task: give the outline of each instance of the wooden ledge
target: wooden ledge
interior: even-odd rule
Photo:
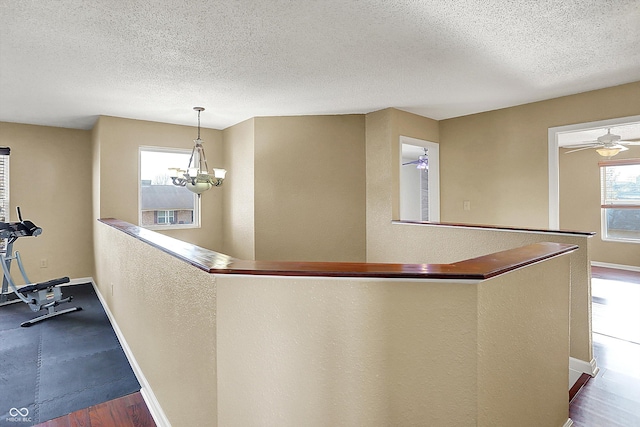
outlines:
[[[145,229],[117,219],[107,218],[99,221],[167,253],[210,273],[285,276],[385,278],[410,279],[439,279],[481,281],[531,264],[576,250],[579,246],[548,242],[543,242],[487,255],[450,264],[401,264],[379,263],[323,262],[255,261],[238,259],[172,238],[150,230]]]
[[[524,228],[478,224],[466,224],[439,222],[417,221],[401,220],[394,220],[391,224],[404,225],[412,225],[433,226],[478,229],[494,230],[499,231],[507,231],[529,233],[569,235],[589,237],[596,235],[596,232],[577,231],[569,230],[556,230]]]

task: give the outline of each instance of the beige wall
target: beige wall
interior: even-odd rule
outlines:
[[[572,124],[636,115],[640,114],[640,82],[473,115],[440,121],[441,191],[441,220],[448,222],[501,225],[536,228],[548,228],[548,128]],[[463,211],[463,203],[466,199],[471,202],[471,211]]]
[[[227,178],[222,188],[224,200],[223,207],[223,253],[242,259],[255,260],[255,172],[254,127],[255,119],[250,119],[228,128],[223,131],[224,165],[228,169]]]
[[[476,229],[465,227],[447,227],[430,225],[390,224],[379,233],[380,245],[368,244],[367,262],[417,263],[451,263],[529,244],[546,241],[577,245],[579,249],[571,254],[571,357],[590,363],[593,358],[591,335],[591,275],[589,266],[590,258],[590,238],[578,235],[568,235],[489,229]]]
[[[572,283],[571,356],[589,363],[593,357],[591,342],[590,309],[590,298],[589,239],[585,237],[491,230],[475,230],[467,228],[391,224],[399,206],[395,196],[398,188],[399,142],[400,135],[438,142],[437,122],[393,109],[387,109],[366,115],[367,131],[366,136],[367,170],[367,262],[428,263],[450,263],[536,242],[549,241],[578,244],[581,248],[571,256]],[[445,174],[443,147],[446,143],[440,143],[441,177]],[[407,123],[418,124],[411,127]],[[442,182],[442,189],[447,186]]]
[[[569,258],[565,256],[528,267],[516,274],[510,273],[482,282],[478,288],[478,420],[477,425],[498,426],[559,426],[566,425],[569,404],[567,393],[569,345],[566,338],[569,331],[569,288],[566,284],[570,281]]]
[[[390,280],[248,277],[218,275],[218,378],[219,426],[410,426],[415,425],[476,426],[477,331],[476,286],[462,283],[430,283]]]
[[[406,136],[437,143],[439,142],[439,130],[437,121],[394,109],[390,108],[366,115],[366,226],[367,260],[370,262],[368,252],[388,244],[387,239],[395,237],[389,234],[392,219],[399,219],[399,192],[400,136]]]
[[[217,412],[216,387],[216,284],[213,276],[159,250],[100,223],[96,223],[96,283],[114,318],[161,407],[173,426],[216,426]]]
[[[140,146],[166,147],[191,149],[197,134],[196,127],[172,125],[161,123],[102,116],[98,120],[98,126],[94,134],[94,147],[100,151],[94,155],[94,161],[99,162],[99,194],[94,195],[100,199],[94,203],[99,210],[93,214],[95,218],[116,218],[138,225],[138,150]],[[161,233],[213,250],[221,251],[223,239],[222,230],[222,189],[214,188],[201,195],[201,228],[168,230]],[[201,133],[209,167],[222,167],[222,132],[211,129],[202,129]],[[188,165],[176,165],[183,168]]]
[[[584,150],[568,154],[561,153],[559,158],[560,164],[560,174],[559,178],[560,190],[560,227],[566,229],[588,230],[597,232],[591,243],[591,254],[594,261],[640,267],[640,244],[602,241],[601,222],[600,169],[597,163],[604,159],[593,150]],[[613,159],[640,158],[640,146],[629,146],[629,150],[620,153]]]
[[[25,219],[31,220],[43,229],[43,233],[35,238],[20,238],[13,247],[21,253],[29,279],[35,282],[65,276],[80,278],[93,276],[91,205],[91,140],[89,131],[0,122],[0,146],[11,147],[10,164],[10,189],[11,221],[18,221],[15,206],[20,206]],[[19,271],[14,267],[14,278],[21,284]],[[39,268],[42,259],[47,259],[48,268]]]
[[[340,116],[312,116],[255,118],[255,258],[262,260],[322,261],[364,261],[365,257],[365,120],[363,115],[344,115]]]
[[[387,425],[489,426],[513,424],[527,426],[561,426],[568,417],[567,381],[568,375],[569,256],[561,256],[478,283],[411,280],[375,280],[352,278],[310,278],[220,275],[209,274],[99,222],[96,235],[99,249],[96,268],[99,287],[152,390],[172,426],[219,425],[229,426],[266,425],[298,426]],[[191,299],[175,298],[176,292],[199,297],[195,307]]]

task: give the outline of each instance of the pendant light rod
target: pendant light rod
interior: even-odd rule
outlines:
[[[206,109],[203,107],[193,107],[194,110],[198,112],[198,132],[197,139],[200,140],[200,113]]]

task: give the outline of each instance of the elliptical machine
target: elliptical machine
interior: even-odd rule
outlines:
[[[1,263],[4,274],[0,296],[0,307],[17,302],[24,302],[35,312],[46,309],[47,313],[22,323],[21,327],[28,327],[38,322],[60,315],[81,310],[81,307],[74,307],[58,311],[54,310],[60,304],[69,302],[73,299],[72,295],[64,299],[59,285],[71,282],[68,276],[34,284],[28,278],[21,260],[19,252],[13,253],[13,244],[19,237],[36,237],[42,233],[42,229],[30,221],[22,219],[20,208],[18,206],[17,211],[19,222],[0,222],[0,239],[6,239],[6,246],[4,251],[0,252]],[[17,287],[10,273],[11,260],[16,260],[25,284],[24,286]],[[11,298],[14,294],[16,297]]]

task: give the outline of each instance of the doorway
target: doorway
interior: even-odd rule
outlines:
[[[575,133],[591,131],[595,129],[605,130],[612,127],[619,126],[627,124],[640,122],[640,116],[631,116],[613,119],[569,125],[565,126],[553,127],[548,129],[548,163],[549,185],[549,229],[555,230],[560,229],[560,199],[559,158],[562,135],[570,133]]]

